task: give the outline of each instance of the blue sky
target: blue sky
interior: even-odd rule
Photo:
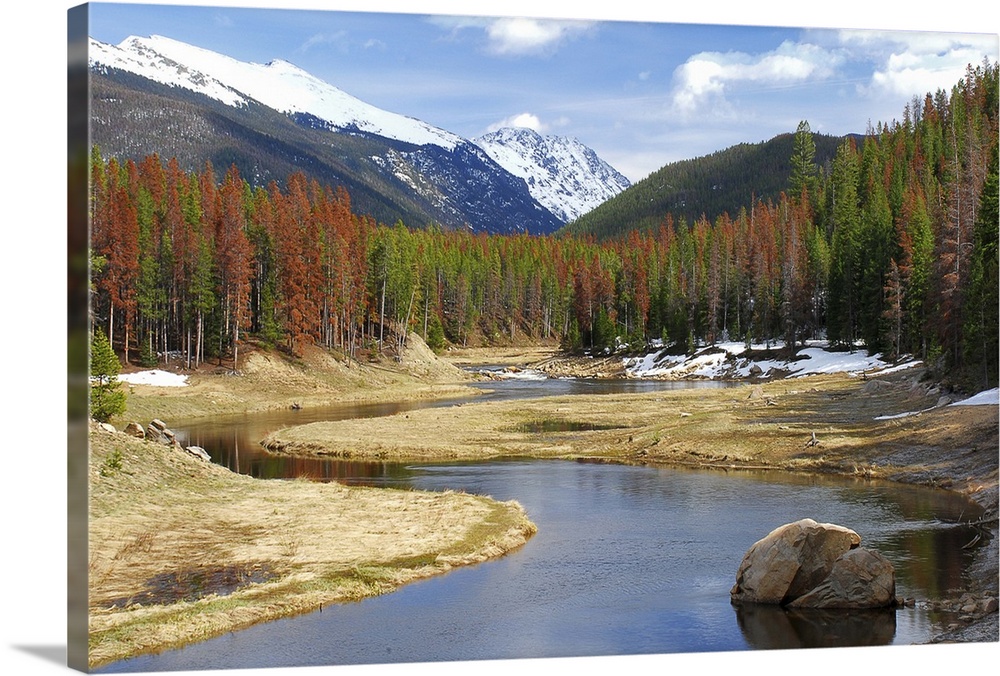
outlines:
[[[258,2],[220,2],[211,6],[92,3],[90,36],[114,44],[131,35],[159,34],[249,61],[287,60],[355,96],[385,109],[418,118],[471,139],[505,123],[531,127],[544,134],[575,136],[634,181],[669,162],[699,156],[742,142],[758,142],[795,129],[800,120],[807,120],[814,131],[832,134],[863,133],[870,122],[898,120],[911,97],[955,84],[966,64],[998,59],[998,35],[912,30],[882,30],[886,22],[843,24],[847,29],[826,28],[815,18],[803,28],[767,26],[792,22],[796,15],[769,9],[754,13],[755,25],[724,25],[719,15],[740,17],[729,12],[688,14],[674,21],[675,10],[609,16],[582,4],[569,15],[555,3],[535,2],[527,15],[510,14],[515,5],[483,4],[483,17],[463,15],[460,3],[393,3],[371,0],[360,13],[352,3],[298,2],[295,10],[270,10]],[[964,30],[994,30],[971,21]],[[711,5],[726,10],[726,2]]]

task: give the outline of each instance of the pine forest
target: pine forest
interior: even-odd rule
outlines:
[[[787,189],[775,200],[755,200],[711,220],[664,213],[657,228],[627,229],[628,214],[621,215],[624,234],[602,239],[581,232],[548,236],[475,234],[419,224],[383,224],[353,211],[349,194],[296,173],[266,186],[252,186],[234,168],[182,171],[176,160],[150,155],[139,161],[106,158],[94,147],[91,164],[91,313],[124,362],[152,367],[168,358],[194,366],[207,362],[236,364],[247,340],[293,353],[315,343],[353,360],[375,352],[393,353],[413,330],[436,350],[455,343],[553,340],[574,351],[643,350],[655,339],[682,352],[728,339],[789,349],[818,337],[845,348],[856,346],[894,358],[910,354],[963,387],[980,388],[998,385],[998,67],[988,63],[972,68],[953,88],[913,99],[896,122],[875,124],[864,136],[844,139],[830,163],[817,164],[813,136],[806,120],[796,129]]]

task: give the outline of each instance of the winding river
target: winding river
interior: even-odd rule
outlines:
[[[961,585],[972,554],[963,547],[975,534],[954,523],[977,512],[977,506],[949,492],[877,482],[746,472],[695,471],[550,460],[513,460],[439,465],[356,463],[271,457],[255,441],[276,427],[318,419],[387,414],[419,406],[448,405],[456,402],[409,402],[405,404],[343,407],[326,411],[296,411],[173,427],[186,443],[204,446],[217,462],[258,477],[295,476],[425,490],[459,490],[519,501],[540,530],[525,546],[503,558],[405,586],[391,594],[257,626],[179,649],[117,662],[96,671],[105,672],[245,668],[641,654],[923,643],[951,618],[921,606],[865,613],[788,612],[777,608],[735,608],[728,601],[739,563],[748,546],[778,525],[806,517],[843,524],[859,532],[865,545],[886,555],[896,567],[898,595],[932,600]],[[547,393],[677,386],[660,383],[520,380],[489,384],[494,396],[527,398]]]

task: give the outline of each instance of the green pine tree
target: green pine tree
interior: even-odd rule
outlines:
[[[790,159],[791,169],[789,181],[791,198],[800,198],[804,189],[811,200],[815,200],[818,194],[818,168],[815,162],[816,148],[808,121],[802,121],[798,125],[794,140],[792,155]]]
[[[92,338],[90,361],[91,388],[90,393],[91,417],[99,422],[106,422],[114,416],[125,412],[126,396],[117,377],[120,371],[121,365],[109,341],[101,329],[97,329]]]
[[[970,367],[975,386],[986,389],[996,386],[998,381],[998,356],[1000,352],[1000,323],[998,316],[1000,309],[1000,275],[998,271],[998,248],[1000,211],[998,207],[998,154],[994,145],[993,157],[980,199],[980,207],[975,223],[970,298],[971,311],[966,320],[966,359]]]

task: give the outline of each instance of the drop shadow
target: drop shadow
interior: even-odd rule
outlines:
[[[67,666],[67,658],[68,654],[66,645],[12,645],[11,648],[61,666]]]

